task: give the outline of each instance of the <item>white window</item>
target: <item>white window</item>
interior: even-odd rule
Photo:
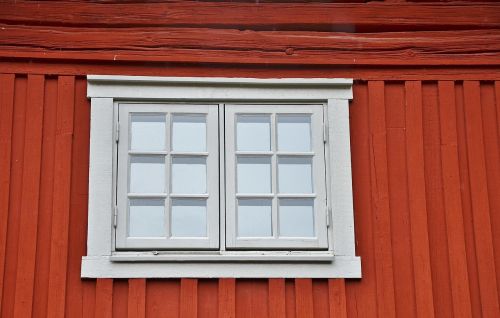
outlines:
[[[351,80],[337,79],[159,78],[155,77],[88,76],[88,96],[92,99],[89,199],[88,251],[82,262],[82,277],[361,277],[360,258],[355,256],[350,160],[348,103],[351,96]]]

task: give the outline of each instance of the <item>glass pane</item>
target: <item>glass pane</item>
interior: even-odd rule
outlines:
[[[174,115],[172,123],[172,151],[183,151],[187,152],[206,151],[206,119],[205,115]]]
[[[130,146],[131,150],[142,151],[160,151],[165,150],[165,131],[166,133],[165,115],[161,114],[131,114],[130,141]]]
[[[308,115],[279,115],[277,120],[278,124],[277,132],[278,138],[278,149],[281,151],[293,151],[298,152],[311,150],[311,117]]]
[[[271,193],[271,157],[239,157],[237,160],[237,189],[238,193]]]
[[[199,194],[206,193],[206,158],[196,157],[174,157],[172,160],[172,193],[183,194]]]
[[[184,199],[174,199],[172,201],[171,232],[173,237],[206,237],[207,233],[206,200]]]
[[[238,213],[237,218],[238,222],[238,237],[265,237],[272,236],[272,218],[271,207],[272,200],[268,199],[240,199],[238,202]]]
[[[130,184],[129,191],[133,193],[161,193],[165,192],[165,171],[164,156],[130,156]]]
[[[244,151],[271,151],[270,115],[237,115],[237,150]]]
[[[314,237],[313,199],[281,199],[279,209],[279,222],[280,236],[285,237]]]
[[[130,199],[129,214],[129,237],[158,237],[165,236],[164,219],[164,199]]]
[[[312,158],[292,157],[282,157],[278,159],[278,181],[279,193],[313,193],[312,170]]]

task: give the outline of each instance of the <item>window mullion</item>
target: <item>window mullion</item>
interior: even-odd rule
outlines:
[[[272,185],[271,190],[273,194],[272,205],[271,214],[272,212],[272,230],[273,238],[277,239],[279,237],[278,232],[279,225],[278,210],[278,204],[277,191],[278,193],[277,184],[277,151],[276,116],[273,112],[271,115],[271,148],[272,154],[271,165],[272,177],[271,175]]]

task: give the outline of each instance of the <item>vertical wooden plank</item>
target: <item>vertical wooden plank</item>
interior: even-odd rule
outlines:
[[[487,175],[488,197],[489,197],[491,226],[493,235],[493,245],[495,261],[497,288],[500,288],[500,235],[495,235],[495,233],[500,233],[500,207],[500,147],[499,128],[497,124],[497,112],[495,104],[495,86],[489,83],[481,83],[481,99],[485,150],[485,159]]]
[[[84,318],[94,318],[95,316],[96,291],[96,280],[82,280],[83,293],[82,298],[82,310]]]
[[[97,279],[96,286],[95,314],[95,318],[112,318],[112,313],[113,303],[112,305],[113,297],[113,279]]]
[[[219,311],[219,318],[233,318],[236,316],[235,289],[235,278],[220,278],[219,281],[219,301],[218,305]]]
[[[65,311],[67,317],[81,317],[83,312],[82,297],[83,292],[80,274],[81,270],[81,257],[86,254],[87,215],[88,199],[88,180],[89,150],[90,114],[90,108],[89,101],[86,96],[86,80],[82,78],[75,79],[75,101],[73,139],[72,154],[70,207],[68,244],[68,271],[66,287],[67,291]]]
[[[331,318],[347,318],[346,298],[345,281],[344,279],[328,279],[329,295],[329,310]]]
[[[393,268],[395,304],[396,316],[411,318],[416,316],[415,291],[411,234],[408,185],[408,169],[414,169],[407,165],[406,151],[405,104],[405,87],[403,82],[390,82],[385,85],[385,101],[387,140],[387,156],[389,195],[392,254],[392,258],[398,262]]]
[[[2,301],[1,301],[3,290],[6,247],[9,204],[11,170],[12,131],[13,125],[14,101],[14,84],[15,76],[12,74],[0,74],[0,154],[2,154],[0,157],[0,312],[1,314]]]
[[[120,318],[127,317],[128,313],[128,279],[113,279],[113,290],[112,297],[113,295],[112,306],[112,314],[113,318]]]
[[[283,318],[286,317],[285,296],[285,279],[279,278],[269,279],[268,287],[269,289],[268,293],[269,295],[269,317]]]
[[[405,83],[406,95],[406,140],[408,183],[408,188],[410,220],[411,250],[412,248],[414,282],[417,317],[434,317],[434,310],[432,288],[432,281],[430,261],[428,224],[427,215],[425,191],[425,177],[423,164],[424,160],[423,135],[422,108],[422,93],[421,83],[417,81],[409,81]]]
[[[444,206],[441,164],[441,156],[440,123],[438,99],[438,90],[437,83],[433,82],[422,83],[423,121],[424,157],[426,204],[428,224],[430,252],[431,269],[433,289],[433,297],[435,317],[453,317],[451,289],[448,255],[448,246],[446,230],[446,220]]]
[[[469,172],[472,200],[474,235],[476,248],[482,311],[483,317],[496,317],[500,316],[494,259],[493,245],[489,212],[490,207],[488,198],[483,133],[481,114],[480,99],[479,82],[473,81],[464,81],[465,116],[469,165]]]
[[[148,279],[146,285],[146,317],[160,317],[168,313],[169,317],[179,317],[180,293],[180,280],[176,279],[163,280],[157,279]]]
[[[301,278],[299,279],[295,279],[295,297],[296,313],[296,317],[299,318],[313,317],[314,315],[313,309],[312,286],[312,279]]]
[[[369,103],[369,124],[371,136],[370,141],[371,185],[371,196],[373,204],[374,216],[373,223],[374,233],[375,267],[376,273],[378,313],[379,317],[395,317],[394,279],[393,274],[392,251],[389,200],[388,177],[386,134],[385,111],[384,82],[380,81],[370,81],[368,85]]]
[[[14,106],[12,136],[11,151],[11,171],[9,201],[9,212],[7,230],[7,240],[5,254],[5,263],[3,283],[2,317],[13,317],[16,282],[16,275],[12,274],[17,272],[18,249],[20,217],[21,203],[23,195],[22,190],[22,184],[25,131],[25,123],[27,114],[26,105],[27,77],[16,76],[14,87]]]
[[[373,221],[373,215],[371,197],[370,172],[370,146],[371,140],[369,128],[368,103],[368,88],[366,82],[355,82],[353,89],[354,98],[350,107],[350,114],[352,165],[353,190],[353,196],[356,240],[357,244],[356,249],[357,253],[362,256],[362,280],[350,280],[345,282],[349,314],[351,316],[367,317],[377,312],[377,293],[375,263]]]
[[[218,279],[198,279],[198,308],[197,310],[199,318],[216,318],[218,315]]]
[[[128,300],[128,318],[145,318],[146,316],[145,306],[146,298],[146,279],[129,279]]]
[[[494,85],[495,87],[495,100],[497,115],[497,127],[499,127],[498,132],[498,138],[500,141],[500,81],[495,81]]]
[[[57,79],[46,77],[45,80],[43,133],[42,146],[42,157],[39,210],[37,237],[37,241],[34,290],[33,303],[33,318],[45,318],[47,311],[47,295],[49,275],[50,247],[53,189],[55,150],[56,117],[57,95]]]
[[[476,259],[476,252],[474,236],[473,216],[469,174],[468,167],[469,165],[467,155],[467,143],[465,117],[464,102],[464,91],[462,82],[455,82],[455,98],[457,122],[457,133],[460,181],[460,185],[462,204],[462,208],[464,223],[464,230],[467,265],[467,271],[469,279],[469,285],[472,317],[481,317],[481,302],[479,288],[479,278]]]
[[[456,317],[472,317],[468,275],[467,268],[465,235],[464,230],[462,206],[460,190],[460,183],[458,149],[457,124],[456,112],[454,83],[451,81],[441,81],[438,83],[439,95],[439,106],[441,121],[440,125],[441,133],[441,147],[443,184],[447,234],[448,236],[448,250],[450,269],[451,285],[451,289],[453,304],[453,311]]]
[[[26,131],[25,135],[22,185],[23,198],[21,204],[19,246],[17,267],[16,286],[14,308],[14,317],[31,317],[32,311],[35,268],[37,228],[40,186],[41,150],[43,117],[44,85],[44,75],[28,75],[27,104]]]
[[[197,279],[191,279],[184,278],[181,279],[180,294],[180,318],[197,318],[197,304],[198,300],[197,283],[198,283]]]
[[[267,279],[246,279],[244,280],[237,280],[235,288],[236,293],[235,297],[236,307],[236,316],[240,318],[249,317],[247,318],[259,317],[266,318],[268,314],[268,302],[269,298],[268,291],[269,288]]]
[[[51,247],[47,315],[50,317],[64,317],[65,311],[66,284],[67,270],[68,240],[70,207],[71,169],[72,142],[73,134],[74,94],[75,80],[73,76],[60,76],[58,80],[58,93],[57,116],[55,150],[56,148],[55,163],[54,190]]]
[[[318,318],[330,318],[330,303],[329,290],[328,279],[312,279],[312,288],[313,308],[314,316]]]

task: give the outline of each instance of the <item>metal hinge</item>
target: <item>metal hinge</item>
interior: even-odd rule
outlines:
[[[331,219],[331,212],[332,212],[331,208],[327,208],[326,211],[326,223],[327,227],[330,227]]]
[[[328,137],[329,133],[329,127],[326,121],[323,124],[323,142],[326,144],[328,141],[329,135]]]
[[[117,143],[119,142],[120,130],[120,124],[118,123],[116,123],[115,134],[115,142]]]
[[[114,212],[113,225],[115,229],[117,226],[118,209],[118,208],[116,205],[114,208]]]

